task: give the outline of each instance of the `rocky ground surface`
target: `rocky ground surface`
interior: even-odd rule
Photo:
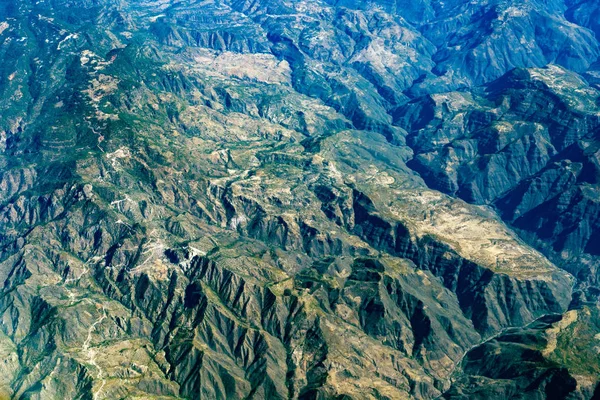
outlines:
[[[596,0],[452,1],[255,0],[14,0],[0,5],[0,399],[333,399],[470,398],[587,399],[600,395],[600,267],[600,30]]]

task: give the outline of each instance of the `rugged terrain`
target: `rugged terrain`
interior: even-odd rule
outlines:
[[[331,399],[469,398],[588,399],[600,395],[600,43],[599,6],[595,0],[462,1],[320,0],[180,0],[0,0],[0,331],[0,398],[35,399]]]

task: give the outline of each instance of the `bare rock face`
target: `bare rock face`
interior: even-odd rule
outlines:
[[[287,1],[55,0],[36,3],[19,0],[0,4],[0,283],[0,398],[33,399],[293,399],[506,398],[520,394],[534,398],[592,398],[598,390],[597,312],[600,212],[598,196],[600,105],[596,3],[563,1],[491,2]]]

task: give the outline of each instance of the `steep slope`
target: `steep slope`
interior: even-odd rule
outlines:
[[[581,309],[568,311],[564,316],[546,317],[524,328],[509,330],[485,344],[470,351],[462,364],[463,376],[455,381],[451,389],[445,394],[444,398],[488,398],[492,392],[503,393],[516,398],[546,398],[550,399],[573,398],[592,398],[598,394],[597,380],[598,372],[598,346],[599,334],[597,305],[585,305]],[[573,357],[574,350],[579,356]]]
[[[454,92],[423,97],[397,109],[396,116],[398,123],[409,128],[408,144],[415,149],[415,156],[408,164],[422,175],[430,186],[477,204],[490,204],[528,240],[583,281],[596,285],[598,281],[597,236],[599,219],[598,196],[598,163],[597,156],[600,127],[599,101],[600,93],[574,74],[554,65],[544,69],[516,70],[487,86],[481,94]]]

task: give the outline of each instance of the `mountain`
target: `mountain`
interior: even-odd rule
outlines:
[[[599,396],[600,190],[600,48],[596,0],[463,1],[319,0],[15,0],[0,2],[0,162],[0,399],[322,399],[481,398],[590,399]]]

